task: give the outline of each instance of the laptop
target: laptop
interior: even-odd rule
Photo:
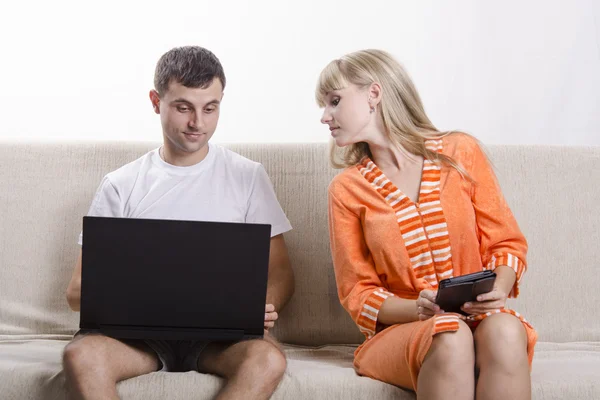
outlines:
[[[83,217],[83,230],[81,300],[80,329],[86,332],[97,332],[112,337],[126,339],[192,340],[233,341],[263,337],[271,226],[264,224],[95,217]]]

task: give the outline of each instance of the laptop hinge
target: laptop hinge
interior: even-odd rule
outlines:
[[[195,340],[218,341],[239,341],[245,338],[244,330],[236,329],[225,329],[195,328],[142,326],[104,325],[99,325],[98,332],[111,337],[123,339],[141,339],[164,340]]]

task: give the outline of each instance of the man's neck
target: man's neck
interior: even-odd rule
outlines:
[[[208,143],[197,151],[192,153],[187,153],[182,151],[178,151],[170,149],[168,145],[163,145],[160,150],[159,153],[162,159],[167,163],[176,166],[182,167],[186,167],[195,165],[199,163],[205,159],[208,153],[209,149]]]

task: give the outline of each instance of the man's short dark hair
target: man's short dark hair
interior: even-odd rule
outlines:
[[[155,88],[159,96],[163,96],[167,91],[170,83],[174,81],[184,86],[192,88],[207,88],[213,82],[214,78],[218,78],[224,90],[226,81],[223,69],[219,60],[211,51],[199,46],[186,46],[174,48],[163,54],[157,63],[155,71],[154,82]]]

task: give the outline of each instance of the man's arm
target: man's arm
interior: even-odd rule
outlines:
[[[87,215],[90,216],[115,217],[123,217],[121,202],[119,194],[114,186],[111,182],[107,174],[102,180],[97,190]],[[80,311],[81,289],[81,283],[82,253],[81,249],[69,284],[66,293],[67,300],[70,307],[73,311]],[[82,245],[81,238],[79,244]]]
[[[276,312],[279,312],[287,303],[291,297],[294,291],[294,275],[291,266],[283,234],[279,234],[271,238],[267,290],[267,304],[272,304]]]
[[[67,301],[70,307],[74,311],[80,311],[81,289],[81,271],[82,255],[81,249],[69,284],[67,289],[66,294]]]

